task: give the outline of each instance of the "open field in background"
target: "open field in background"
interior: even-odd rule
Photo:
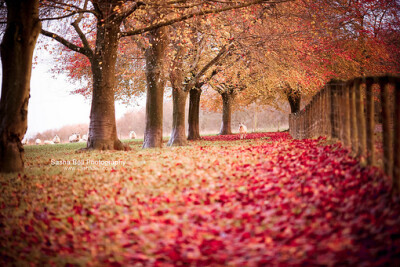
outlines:
[[[203,141],[190,142],[189,146],[142,150],[142,141],[124,140],[134,149],[128,152],[116,151],[96,151],[76,153],[84,144],[64,144],[48,146],[26,146],[26,169],[24,173],[0,175],[0,266],[6,266],[70,266],[74,265],[100,266],[167,266],[178,265],[201,266],[207,265],[232,266],[313,266],[322,265],[353,266],[400,266],[400,201],[390,196],[390,180],[377,169],[359,165],[340,144],[328,143],[322,138],[310,140],[292,140],[287,133],[249,133],[246,140],[239,140],[238,135],[224,136],[205,136]]]
[[[250,132],[271,132],[287,130],[289,128],[288,123],[288,119],[289,109],[288,104],[282,104],[282,112],[269,107],[264,107],[256,112],[253,108],[247,108],[243,110],[233,112],[232,117],[232,129],[234,132],[238,131],[240,121],[245,124]],[[128,139],[130,131],[134,130],[138,138],[143,138],[145,129],[145,106],[141,109],[125,113],[121,118],[117,119],[117,131],[119,139]],[[56,134],[60,137],[62,143],[68,143],[68,137],[74,133],[79,133],[82,135],[88,133],[88,124],[77,124],[73,125],[67,125],[58,129],[52,129],[37,133],[27,137],[31,145],[34,144],[34,140],[38,138],[42,140],[52,140]],[[214,134],[220,131],[222,114],[217,112],[209,112],[201,110],[199,115],[200,123],[199,127],[202,135]],[[165,136],[169,137],[172,131],[172,111],[173,113],[172,101],[165,101],[163,115],[163,131]],[[186,115],[188,112],[189,105],[186,105]]]

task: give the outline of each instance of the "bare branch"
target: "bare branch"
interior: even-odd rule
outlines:
[[[93,52],[85,35],[80,28],[77,22],[78,21],[74,21],[71,25],[72,25],[80,38],[81,39],[85,49],[88,51],[90,51],[90,54],[93,55]]]
[[[80,13],[76,20],[72,23],[71,24],[74,28],[80,38],[81,39],[84,46],[89,52],[90,50],[92,55],[93,53],[93,52],[90,47],[89,43],[85,35],[82,31],[80,27],[79,26],[80,21],[83,19],[83,13]],[[88,0],[85,0],[84,6],[83,9],[85,9],[87,8]]]
[[[92,55],[93,55],[91,50],[89,50],[84,47],[80,47],[72,43],[60,36],[54,33],[42,29],[40,33],[55,40],[62,44],[68,48],[74,51],[82,54],[86,56],[90,59],[91,59]]]
[[[196,55],[194,61],[192,63],[188,72],[190,73],[194,71],[197,68],[199,60],[200,60],[201,53],[206,43],[205,40],[204,36],[200,41],[199,44],[196,48]]]
[[[83,13],[80,13],[74,23],[76,23],[78,25],[83,18]],[[88,2],[88,0],[85,0],[84,4],[83,9],[86,10]]]
[[[216,56],[211,60],[202,68],[200,72],[198,72],[195,76],[190,82],[187,87],[190,89],[195,86],[195,85],[198,81],[200,78],[200,77],[204,75],[206,71],[214,65],[218,63],[218,62],[226,53],[233,45],[232,42],[228,47],[224,46]]]
[[[96,16],[97,15],[94,11],[90,10],[80,10],[76,11],[72,11],[71,13],[61,16],[57,17],[41,18],[39,19],[42,21],[58,20],[66,18],[71,17],[77,14],[90,13],[91,13]]]

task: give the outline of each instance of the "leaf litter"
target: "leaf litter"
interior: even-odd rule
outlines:
[[[391,182],[378,168],[361,166],[340,143],[325,143],[323,139],[292,140],[287,133],[258,133],[248,135],[246,140],[239,140],[238,135],[205,137],[202,141],[191,142],[189,146],[149,150],[134,149],[130,152],[118,152],[66,153],[67,146],[43,153],[27,147],[28,170],[21,174],[0,176],[0,262],[1,266],[24,265],[38,266],[47,265],[128,266],[241,266],[395,266],[400,264],[400,201],[390,194]],[[81,160],[98,158],[125,161],[125,166],[90,170],[78,169],[66,170],[61,166],[48,166],[52,158],[58,160],[77,158]]]

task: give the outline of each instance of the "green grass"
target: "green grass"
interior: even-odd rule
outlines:
[[[130,147],[131,151],[127,152],[123,151],[81,151],[79,150],[86,147],[86,143],[70,143],[51,145],[29,145],[24,147],[25,151],[25,169],[24,173],[37,175],[46,174],[50,175],[57,174],[67,174],[72,172],[76,175],[81,170],[100,171],[113,169],[105,165],[95,169],[87,160],[94,161],[107,161],[126,160],[130,162],[135,160],[137,154],[141,157],[152,157],[156,153],[163,153],[167,154],[172,153],[179,148],[167,147],[165,143],[169,140],[166,136],[164,139],[164,147],[161,149],[142,149],[143,139],[137,139],[133,140],[127,139],[121,141]],[[227,144],[227,142],[217,142],[200,141],[196,142],[190,142],[188,146],[183,147],[178,149],[189,150],[194,146],[204,145],[209,146],[213,145],[218,146],[222,144],[226,146],[235,144]],[[121,168],[120,165],[113,168],[117,170]],[[67,164],[60,164],[63,160]],[[90,172],[88,175],[94,173]]]

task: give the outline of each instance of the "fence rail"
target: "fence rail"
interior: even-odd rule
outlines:
[[[392,177],[394,190],[400,193],[400,77],[385,76],[369,77],[357,78],[347,81],[333,80],[328,83],[315,95],[307,106],[302,111],[289,115],[289,131],[293,138],[297,139],[312,138],[320,136],[325,136],[332,139],[338,139],[357,156],[364,158],[369,165],[381,166],[387,175]]]

